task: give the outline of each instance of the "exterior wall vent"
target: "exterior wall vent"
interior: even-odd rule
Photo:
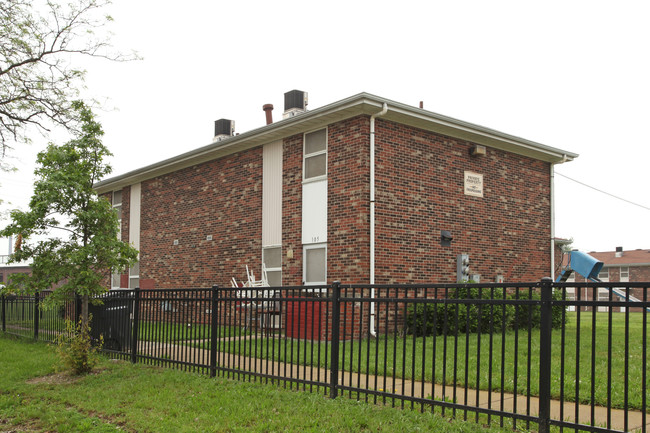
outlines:
[[[308,100],[308,96],[307,92],[297,90],[293,90],[284,94],[284,108],[283,119],[290,118],[307,111]]]
[[[213,142],[218,142],[231,137],[235,135],[235,122],[232,120],[224,119],[220,119],[214,122],[215,128]]]

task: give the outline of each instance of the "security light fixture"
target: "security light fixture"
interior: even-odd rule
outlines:
[[[451,242],[453,238],[450,231],[442,230],[441,231],[441,238],[440,243],[441,241],[441,246],[446,247],[447,247],[451,246]]]

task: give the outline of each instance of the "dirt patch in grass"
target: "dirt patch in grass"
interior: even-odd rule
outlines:
[[[8,420],[0,420],[0,433],[33,433],[42,432],[43,430],[31,425],[22,424],[16,425],[9,424]]]
[[[67,372],[62,372],[58,373],[55,373],[45,376],[33,378],[26,381],[26,383],[31,384],[52,384],[56,385],[61,384],[70,384],[75,383],[82,379],[85,375],[73,375]],[[103,373],[107,369],[96,369],[87,375],[98,375]],[[5,433],[1,431],[0,431],[0,433]]]

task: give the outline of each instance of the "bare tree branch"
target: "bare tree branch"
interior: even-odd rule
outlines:
[[[85,78],[85,71],[74,66],[73,61],[77,56],[87,56],[117,61],[137,60],[137,53],[123,54],[113,49],[110,40],[110,34],[104,29],[113,19],[102,13],[111,0],[73,0],[68,3],[51,0],[1,0],[0,5],[0,83],[0,156],[4,157],[13,144],[29,141],[27,128],[31,126],[45,133],[50,131],[53,126],[59,126],[70,130],[75,127],[77,120],[71,102],[77,100]]]

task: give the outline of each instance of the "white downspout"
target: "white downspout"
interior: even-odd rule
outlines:
[[[555,198],[554,175],[554,163],[550,163],[550,197],[551,225],[550,229],[551,233],[551,277],[555,282]],[[568,159],[567,155],[563,155],[563,160],[559,163],[565,163]]]
[[[551,241],[551,271],[550,275],[553,281],[555,281],[555,216],[555,207],[554,184],[554,165],[552,162],[550,165],[550,205],[551,219],[550,223]]]
[[[383,103],[382,110],[370,117],[370,285],[375,285],[375,118],[385,115],[388,110],[387,104]],[[373,300],[370,305],[370,333],[372,337],[376,337],[375,314],[375,303]],[[375,300],[375,288],[371,287],[371,299]]]

